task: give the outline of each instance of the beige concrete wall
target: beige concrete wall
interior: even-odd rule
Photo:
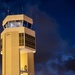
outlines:
[[[32,53],[28,53],[28,68],[29,74],[27,75],[34,75],[34,54]]]
[[[12,62],[11,57],[11,34],[9,32],[9,36],[7,33],[6,36],[6,75],[11,75],[11,60]]]
[[[12,71],[11,75],[20,75],[20,61],[19,59],[20,55],[19,47],[19,43],[18,39],[19,41],[18,32],[11,32],[11,71]]]
[[[23,32],[24,33],[28,33],[34,36],[35,36],[35,32],[31,30],[27,29],[26,31],[24,27],[20,27],[18,28],[7,28],[2,32],[1,37],[3,41],[3,45],[2,52],[3,53],[2,56],[2,75],[34,75],[34,54],[32,52],[34,51],[30,48],[24,48],[24,52],[25,51],[27,50],[27,52],[20,53],[20,56],[19,53],[19,37],[18,33]],[[25,65],[27,65],[27,67],[28,73],[20,74],[20,69],[24,68]],[[30,50],[33,51],[29,53],[28,50]],[[20,57],[20,61],[19,59]]]
[[[35,37],[35,31],[32,30],[28,28],[25,28],[25,33],[29,34],[30,35]]]
[[[35,31],[27,28],[25,27],[17,27],[13,28],[9,28],[3,29],[5,30],[1,33],[6,34],[4,33],[9,32],[18,31],[20,33],[26,33],[30,35],[35,37]]]
[[[32,53],[21,53],[20,56],[20,62],[21,70],[25,70],[24,69],[25,64],[27,67],[27,72],[29,73],[24,73],[21,75],[34,75],[34,54]]]
[[[2,57],[2,75],[5,75],[6,73],[6,44],[5,46],[6,40],[5,42],[6,38],[5,40],[5,35],[2,35],[2,43],[3,41],[2,46],[2,54],[3,52]]]
[[[28,54],[26,53],[20,53],[20,70],[24,70],[24,67],[26,64],[27,68],[27,72],[28,70]],[[28,73],[24,73],[21,75],[28,75]]]
[[[3,36],[4,34],[9,32],[13,32],[17,31],[19,33],[26,33],[30,35],[35,37],[35,31],[32,30],[24,27],[17,27],[13,28],[6,28],[2,33]],[[23,51],[22,52],[31,52],[35,53],[36,51],[36,49],[34,49],[24,46],[19,46],[19,49]],[[23,50],[23,49],[24,49],[25,50]]]
[[[4,45],[3,49],[2,62],[2,75],[20,75],[20,67],[19,64],[20,66],[19,61],[20,61],[19,58],[19,45],[18,38],[19,40],[18,33],[19,32],[10,32],[9,34],[9,32],[5,34],[3,38],[4,42],[3,40],[3,47]],[[15,38],[15,36],[16,36],[16,37]],[[5,40],[4,41],[4,39],[5,39]]]

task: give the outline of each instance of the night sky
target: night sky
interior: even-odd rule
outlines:
[[[29,17],[33,18],[34,22],[32,29],[35,30],[36,34],[36,49],[37,51],[35,55],[35,75],[75,75],[75,0],[0,0],[0,31],[1,33],[3,29],[1,25],[2,23],[2,21],[8,14],[7,10],[8,11],[9,9],[9,14],[22,14],[22,13],[29,16]],[[0,75],[1,75],[1,57],[0,55]]]

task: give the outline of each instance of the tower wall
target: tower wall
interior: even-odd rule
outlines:
[[[18,32],[9,32],[5,34],[4,37],[5,38],[4,45],[5,46],[3,50],[4,50],[3,53],[3,66],[4,66],[2,70],[3,70],[3,75],[20,75],[20,67],[19,64],[20,66],[19,60],[20,62],[19,57],[20,57],[19,53],[20,55],[19,51],[19,47],[18,49],[19,44],[20,43],[16,40],[19,39],[18,34]],[[16,37],[15,38],[15,36],[16,36]]]
[[[26,69],[28,72],[28,54],[26,53],[20,53],[20,67],[21,69],[19,70],[24,70],[25,64],[27,66]],[[23,75],[28,75],[28,73],[20,73]]]
[[[2,35],[2,45],[3,43],[2,50],[2,54],[3,52],[2,57],[2,75],[5,75],[6,73],[6,49],[5,45],[6,47],[5,43],[6,43],[5,39],[5,35]]]
[[[28,53],[28,67],[29,75],[34,75],[34,53]],[[33,61],[32,62],[32,60],[33,60]]]
[[[34,75],[34,54],[32,53],[21,53],[20,56],[20,58],[21,70],[25,70],[24,69],[25,64],[26,66],[27,73],[23,73],[22,75]]]

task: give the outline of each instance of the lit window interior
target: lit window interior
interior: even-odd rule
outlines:
[[[7,22],[5,26],[4,24],[4,28],[8,28],[19,27],[23,25],[23,22],[21,21],[9,21],[8,24]]]
[[[7,22],[4,26],[4,28],[11,28],[25,26],[23,27],[31,28],[32,24],[29,23],[25,21],[20,21],[16,20],[18,21],[11,21]]]

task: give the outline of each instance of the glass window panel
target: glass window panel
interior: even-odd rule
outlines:
[[[32,36],[28,34],[25,34],[25,45],[27,46],[35,49],[35,37]]]
[[[27,27],[27,22],[25,20],[23,23],[24,28],[25,27]]]
[[[17,27],[23,26],[23,21],[16,21],[15,24],[16,28]]]
[[[5,24],[7,25],[4,25],[4,28],[10,28],[23,26],[23,22],[21,21],[11,21]]]
[[[24,33],[19,33],[19,46],[24,46]]]
[[[28,28],[31,28],[31,24],[29,22],[28,24]]]

